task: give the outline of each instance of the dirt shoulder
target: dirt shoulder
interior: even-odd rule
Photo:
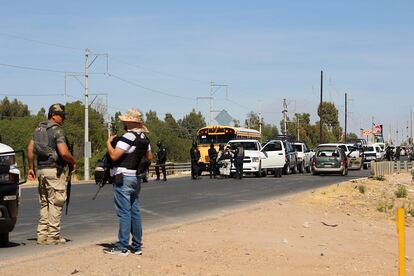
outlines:
[[[126,257],[105,255],[101,250],[115,240],[108,240],[78,247],[64,246],[57,246],[55,251],[39,255],[0,262],[0,275],[396,275],[398,271],[398,256],[395,208],[404,205],[408,211],[414,202],[414,185],[409,174],[392,175],[383,181],[364,179],[343,183],[285,198],[272,200],[227,214],[208,217],[186,224],[168,226],[158,230],[144,231],[144,252],[142,256],[130,255]],[[406,253],[407,275],[414,274],[414,218],[407,214],[406,221]],[[402,186],[406,188],[407,196],[401,200],[394,195]]]

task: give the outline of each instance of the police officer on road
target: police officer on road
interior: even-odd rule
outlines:
[[[242,179],[243,177],[243,167],[244,153],[244,149],[241,143],[237,143],[236,146],[234,153],[234,164],[236,171],[235,178],[238,179]]]
[[[211,143],[208,151],[209,159],[209,168],[210,180],[212,177],[216,178],[216,170],[217,172],[216,165],[217,152],[216,150],[213,143]]]
[[[161,141],[158,141],[157,144],[158,148],[156,166],[155,165],[156,178],[157,176],[156,180],[159,181],[160,179],[160,166],[163,174],[163,181],[167,181],[166,174],[166,170],[165,165],[167,158],[167,152],[165,148],[162,144]]]
[[[190,150],[191,164],[191,176],[193,180],[199,179],[199,160],[201,156],[196,142],[193,142],[192,146]]]

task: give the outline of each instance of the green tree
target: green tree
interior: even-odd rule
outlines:
[[[11,103],[8,98],[9,97],[5,97],[1,102],[0,100],[0,119],[11,119],[17,117],[26,117],[30,116],[30,111],[28,110],[28,106],[24,104],[16,99],[14,99]]]
[[[259,130],[260,126],[259,126],[261,122],[258,114],[252,111],[250,111],[247,115],[247,117],[245,121],[245,125],[247,128]]]
[[[196,112],[194,108],[189,114],[185,115],[183,119],[179,120],[178,123],[184,128],[192,139],[195,139],[196,137],[197,130],[201,128],[202,127],[206,126],[205,118],[202,116],[201,112]]]

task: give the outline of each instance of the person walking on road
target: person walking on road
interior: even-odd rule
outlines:
[[[37,230],[37,244],[42,245],[53,245],[66,243],[66,240],[62,237],[60,227],[63,207],[67,198],[66,189],[66,184],[67,164],[71,173],[76,172],[76,161],[73,156],[69,151],[68,142],[63,126],[66,115],[65,108],[62,104],[57,103],[50,106],[48,113],[48,120],[39,124],[36,129],[34,134],[27,147],[28,157],[28,180],[34,180],[37,176],[40,207],[40,215]],[[37,173],[35,170],[35,156],[37,163]]]
[[[167,159],[167,152],[161,141],[158,141],[157,144],[158,148],[157,157],[155,168],[156,176],[157,177],[156,180],[159,181],[160,179],[160,166],[163,176],[163,181],[167,181],[165,164]]]
[[[126,131],[113,147],[112,142],[116,135],[108,137],[107,144],[108,155],[111,159],[111,163],[112,167],[110,173],[113,178],[114,190],[114,200],[119,223],[118,240],[113,248],[104,249],[105,253],[114,255],[127,256],[130,252],[136,255],[142,255],[142,229],[141,216],[139,204],[139,196],[141,188],[141,177],[139,174],[138,169],[142,158],[146,157],[149,162],[153,158],[151,150],[150,142],[146,135],[149,131],[143,124],[142,113],[136,109],[129,109],[124,115],[120,115],[119,118],[122,122]],[[129,246],[130,234],[132,234],[132,241],[131,246]]]

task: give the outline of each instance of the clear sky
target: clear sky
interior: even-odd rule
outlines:
[[[155,110],[161,119],[169,111],[177,120],[196,107],[209,121],[209,100],[195,98],[210,96],[210,82],[229,86],[214,89],[213,111],[225,109],[235,118],[243,122],[249,111],[261,112],[266,123],[280,124],[283,99],[287,99],[289,114],[292,118],[294,112],[309,112],[313,121],[319,120],[316,114],[320,90],[320,71],[324,70],[324,100],[334,102],[339,109],[342,125],[344,120],[344,94],[348,92],[348,129],[358,133],[360,128],[370,128],[372,121],[384,124],[387,139],[390,128],[394,137],[398,126],[400,139],[407,136],[407,126],[414,103],[414,1],[353,0],[343,1],[322,0],[282,1],[216,1],[153,0],[143,1],[1,1],[0,18],[0,97],[18,98],[34,113],[54,102],[84,100],[84,89],[75,77],[67,76],[65,99],[65,72],[84,72],[84,49],[88,48],[94,53],[108,53],[108,72],[105,57],[100,55],[90,67],[90,73],[110,73],[110,75],[91,74],[89,80],[90,93],[107,93],[110,114],[126,111],[130,107],[138,107],[144,111]],[[52,71],[30,70],[11,66],[53,70]],[[105,97],[101,97],[94,102],[105,101]]]

